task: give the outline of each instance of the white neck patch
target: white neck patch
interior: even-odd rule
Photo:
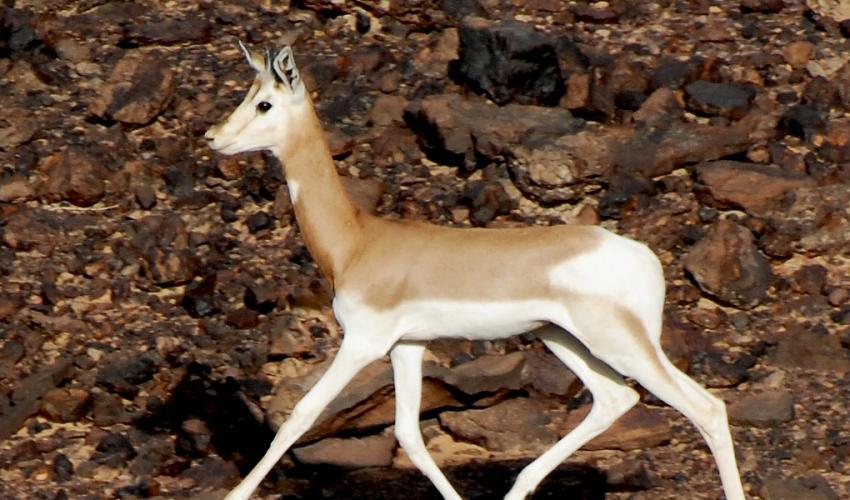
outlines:
[[[295,204],[297,200],[299,191],[299,187],[300,187],[298,182],[294,180],[286,180],[289,191],[292,204]]]

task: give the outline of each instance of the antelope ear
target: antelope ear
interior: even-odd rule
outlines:
[[[295,63],[292,50],[290,46],[285,46],[277,55],[274,59],[272,65],[272,71],[277,81],[284,85],[284,87],[293,94],[297,96],[303,95],[305,90],[301,77]]]
[[[265,71],[266,67],[266,63],[265,59],[262,54],[257,53],[253,52],[244,45],[241,40],[237,42],[239,46],[252,68],[259,73]]]

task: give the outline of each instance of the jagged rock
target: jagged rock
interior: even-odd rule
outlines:
[[[127,462],[136,456],[136,451],[129,439],[125,436],[120,434],[108,434],[102,438],[95,448],[95,453],[92,458],[94,462],[111,466],[117,466]]]
[[[497,23],[478,17],[465,19],[460,29],[459,59],[452,69],[455,77],[474,91],[485,95],[497,104],[502,105],[512,102],[550,106],[556,105],[565,92],[564,82],[559,66],[555,42],[529,24],[512,21]]]
[[[785,0],[741,0],[741,11],[745,13],[751,13],[751,12],[767,14],[772,14],[777,13],[783,10],[785,6]]]
[[[839,337],[835,335],[825,335],[812,332],[807,329],[782,337],[769,356],[770,362],[778,367],[797,368],[812,370],[822,370],[834,373],[850,373],[850,361]]]
[[[658,127],[674,122],[680,118],[682,113],[676,94],[670,89],[666,87],[661,87],[652,92],[641,105],[639,109],[633,113],[632,118],[635,122],[645,124],[654,127]]]
[[[393,463],[393,454],[396,444],[395,436],[388,435],[379,435],[360,438],[350,438],[346,439],[334,438],[328,438],[307,446],[294,449],[293,453],[299,462],[311,465],[318,465],[323,464],[349,468],[374,467],[386,467]]]
[[[756,93],[752,87],[730,83],[716,83],[703,80],[698,80],[685,86],[688,108],[696,113],[711,116],[724,116],[734,120],[740,119],[748,112],[750,104]]]
[[[554,137],[576,132],[584,123],[572,117],[568,110],[511,104],[502,108],[494,107],[476,99],[467,99],[455,94],[429,96],[421,101],[414,102],[406,110],[405,117],[408,124],[418,135],[421,144],[429,155],[446,164],[461,166],[468,170],[476,169],[480,162],[487,162],[499,159],[507,149],[526,140]]]
[[[794,397],[792,393],[782,390],[772,390],[760,393],[745,394],[728,405],[728,412],[731,423],[738,425],[771,428],[792,420],[794,416]]]
[[[769,263],[756,247],[752,233],[747,229],[731,221],[724,219],[717,222],[709,228],[705,235],[691,250],[684,259],[684,267],[694,278],[702,290],[725,302],[740,308],[748,309],[760,304],[773,280],[773,274]]]
[[[156,363],[152,357],[147,355],[129,357],[123,356],[118,356],[111,360],[106,362],[97,375],[97,384],[121,395],[131,400],[139,391],[138,385],[147,381],[156,373]]]
[[[33,186],[26,178],[19,176],[15,176],[0,180],[0,203],[19,202],[34,198],[36,191]]]
[[[31,375],[20,381],[11,396],[11,406],[5,407],[7,403],[5,398],[0,399],[0,442],[15,434],[28,418],[38,412],[41,405],[41,399],[44,394],[55,387],[70,376],[73,368],[69,359],[62,358],[49,367]]]
[[[208,316],[218,311],[218,306],[216,302],[215,293],[217,282],[217,273],[212,273],[201,280],[186,287],[186,290],[180,303],[192,317],[196,318],[201,317]]]
[[[160,53],[131,51],[114,68],[106,86],[95,100],[91,102],[89,109],[95,115],[105,120],[115,120],[130,125],[144,125],[152,121],[164,110],[171,100],[175,84],[173,73],[169,65],[160,63]]]
[[[790,174],[774,166],[725,160],[702,163],[697,168],[697,174],[712,205],[722,208],[742,208],[751,213],[760,213],[782,201],[785,191],[814,186],[816,182],[807,176]]]
[[[133,222],[131,246],[139,264],[152,283],[159,286],[171,286],[187,283],[193,278],[199,267],[199,262],[190,247],[189,233],[185,223],[178,214],[169,215],[152,215]]]
[[[794,272],[793,277],[794,288],[804,294],[817,295],[823,293],[827,282],[827,277],[828,271],[826,267],[818,264],[804,266]]]
[[[558,439],[558,434],[549,428],[551,420],[547,412],[549,405],[533,398],[514,398],[485,409],[440,413],[439,422],[455,436],[483,447],[491,451],[507,452],[512,451],[522,451],[528,453],[541,453],[551,447]]]
[[[815,134],[824,132],[826,128],[826,121],[821,112],[815,106],[808,104],[799,104],[789,109],[782,117],[780,124],[780,129],[787,134],[809,140]]]
[[[495,392],[502,389],[515,390],[522,386],[522,372],[525,361],[525,356],[523,352],[518,351],[505,355],[486,355],[448,369],[435,365],[426,365],[425,372],[426,376],[438,379],[458,389],[469,396],[485,392]]]

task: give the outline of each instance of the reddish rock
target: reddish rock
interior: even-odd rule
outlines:
[[[79,421],[88,411],[91,405],[92,399],[91,395],[88,390],[77,388],[57,388],[49,391],[43,396],[41,406],[41,413],[51,420],[58,422],[72,422]]]
[[[105,186],[104,179],[106,172],[101,163],[90,155],[83,147],[70,147],[64,154],[50,156],[42,164],[40,168],[47,178],[40,189],[40,196],[48,202],[65,200],[75,205],[85,207],[93,205],[102,199],[105,194]]]
[[[807,176],[791,174],[773,166],[725,160],[702,163],[697,168],[697,175],[710,202],[720,208],[742,208],[751,213],[760,213],[779,203],[786,191],[815,185],[815,181]]]
[[[694,278],[702,290],[716,297],[722,301],[744,309],[752,308],[761,302],[773,280],[773,274],[769,263],[756,247],[752,233],[747,229],[731,221],[723,219],[719,221],[709,228],[704,237],[695,245],[684,259],[684,267]]]

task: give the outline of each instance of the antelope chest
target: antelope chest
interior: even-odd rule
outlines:
[[[375,335],[382,339],[426,341],[441,338],[464,338],[472,340],[500,338],[524,333],[549,322],[556,304],[546,300],[486,301],[471,301],[432,299],[410,300],[388,309],[376,309],[359,298],[338,294],[334,300],[334,311],[346,335]]]

